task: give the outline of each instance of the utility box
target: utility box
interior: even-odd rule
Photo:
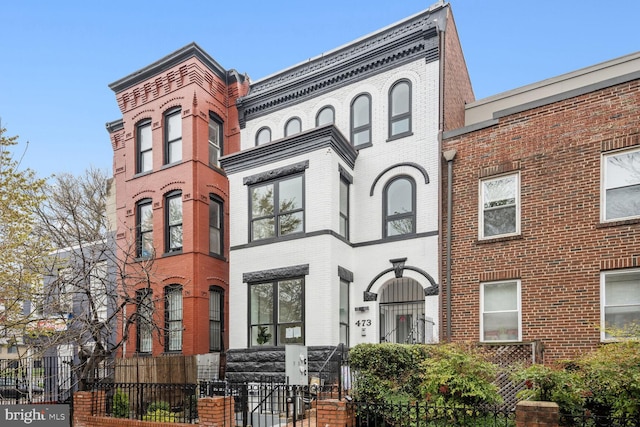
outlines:
[[[285,372],[289,385],[301,385],[308,386],[308,368],[307,347],[300,345],[285,345]]]

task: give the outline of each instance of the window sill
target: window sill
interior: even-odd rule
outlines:
[[[178,255],[183,254],[183,253],[182,249],[178,250],[174,250],[169,252],[165,252],[162,256],[164,259],[164,257],[168,257]]]
[[[523,238],[522,234],[519,234],[515,235],[510,235],[488,238],[482,239],[478,239],[476,240],[476,244],[489,244],[493,243],[511,241],[518,240],[522,240]]]
[[[226,257],[220,254],[215,253],[211,252],[209,254],[210,257],[218,259],[223,261],[227,261]]]
[[[621,220],[615,220],[604,222],[600,222],[596,225],[596,229],[599,229],[613,227],[629,225],[640,224],[640,217],[636,218],[632,218]]]
[[[366,143],[355,146],[354,147],[355,150],[358,150],[371,147],[374,145],[370,142],[368,143]]]
[[[407,137],[413,135],[413,132],[409,131],[411,132],[407,132],[391,136],[385,141],[388,142],[389,142]]]

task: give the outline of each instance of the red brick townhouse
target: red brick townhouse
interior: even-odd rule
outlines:
[[[443,268],[443,337],[455,341],[471,341],[489,343],[539,341],[544,346],[544,363],[578,354],[614,338],[610,328],[623,329],[640,320],[640,53],[636,53],[467,104],[464,128],[443,133],[443,155]]]
[[[218,162],[221,156],[239,149],[239,129],[235,99],[246,91],[244,77],[223,68],[196,44],[190,44],[150,65],[111,84],[123,118],[107,124],[114,152],[114,177],[116,188],[117,242],[120,259],[126,259],[128,267],[121,281],[135,302],[127,310],[129,317],[139,309],[153,314],[157,328],[142,320],[121,333],[129,334],[124,355],[194,354],[223,353],[228,342],[228,181]]]

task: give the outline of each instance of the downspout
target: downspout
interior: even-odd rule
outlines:
[[[451,265],[452,219],[453,215],[452,210],[453,205],[452,200],[453,193],[452,189],[453,181],[453,161],[457,153],[455,149],[451,149],[444,152],[443,155],[447,163],[447,169],[448,173],[447,182],[447,221],[446,254],[446,276],[447,290],[446,295],[447,337],[447,341],[451,342],[452,331],[451,322],[451,314],[452,316],[451,303],[452,290],[451,281]]]

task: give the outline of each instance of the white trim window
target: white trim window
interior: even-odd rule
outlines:
[[[633,150],[603,155],[602,160],[602,201],[601,216],[603,221],[608,221],[639,217],[640,215],[640,150]]]
[[[626,270],[622,271],[613,271],[601,273],[601,340],[611,340],[617,337],[622,337],[637,336],[640,331],[640,270]]]
[[[521,285],[519,280],[511,280],[507,281],[481,283],[480,304],[481,308],[480,329],[481,342],[492,342],[521,341],[522,332],[521,323]]]
[[[516,235],[520,233],[520,207],[519,174],[515,173],[481,180],[479,185],[480,201],[480,208],[479,233],[481,239],[493,238],[512,235]]]

